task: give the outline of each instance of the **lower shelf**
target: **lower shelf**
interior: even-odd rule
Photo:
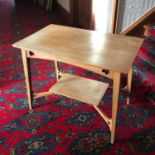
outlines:
[[[106,91],[108,87],[108,84],[106,83],[100,82],[95,80],[91,80],[86,78],[81,77],[69,74],[63,74],[62,78],[50,89],[50,93],[51,92],[61,95],[77,100],[84,102],[91,105],[98,106],[99,103]]]

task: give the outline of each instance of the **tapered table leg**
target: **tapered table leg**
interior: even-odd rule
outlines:
[[[127,84],[127,94],[128,92],[127,100],[127,104],[129,104],[131,92],[132,81],[133,71],[133,66],[129,71],[128,75]]]
[[[113,93],[112,108],[112,120],[111,124],[112,122],[111,129],[111,142],[113,145],[115,137],[116,119],[117,115],[118,104],[119,98],[120,88],[121,74],[118,72],[114,72],[113,88]]]
[[[22,58],[24,71],[25,79],[26,87],[27,95],[28,99],[29,109],[32,110],[32,95],[31,84],[30,79],[31,81],[29,74],[29,67],[31,66],[28,65],[27,54],[25,50],[22,50]]]

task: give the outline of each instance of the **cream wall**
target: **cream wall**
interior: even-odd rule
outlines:
[[[59,4],[69,12],[70,12],[70,1],[68,0],[57,0]]]

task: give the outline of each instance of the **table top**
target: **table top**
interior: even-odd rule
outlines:
[[[124,36],[120,35],[112,34],[101,34],[100,32],[75,28],[51,24],[46,27],[35,33],[13,44],[13,46],[24,50],[33,51],[37,54],[41,53],[48,56],[49,59],[54,60],[58,60],[63,62],[67,62],[74,61],[77,63],[94,66],[119,72],[124,73],[128,73],[129,69],[130,69],[139,49],[143,39],[135,37]]]

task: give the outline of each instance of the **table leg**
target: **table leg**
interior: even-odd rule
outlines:
[[[56,78],[56,82],[58,82],[59,78],[59,76],[58,65],[57,61],[54,61],[55,70]]]
[[[127,104],[129,104],[131,91],[132,82],[133,70],[133,66],[129,71],[128,75],[127,84],[127,91],[128,95],[127,98]]]
[[[24,70],[25,79],[26,87],[27,94],[29,107],[30,111],[32,110],[32,95],[31,88],[31,84],[30,79],[31,81],[29,74],[29,67],[27,58],[27,54],[25,50],[22,50],[22,58]]]
[[[112,120],[111,124],[112,122],[111,127],[111,142],[113,145],[115,137],[115,132],[116,122],[117,112],[119,97],[120,89],[121,73],[117,72],[114,72],[113,87],[113,93],[112,108]]]
[[[56,61],[54,61],[55,70],[56,76],[56,82],[57,82],[61,79],[62,75],[62,74],[59,70],[58,66],[58,62]]]

